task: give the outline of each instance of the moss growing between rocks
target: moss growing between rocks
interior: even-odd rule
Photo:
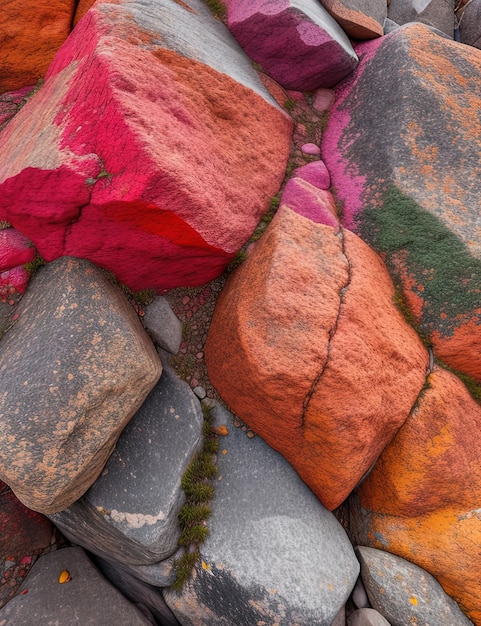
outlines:
[[[36,255],[33,260],[25,264],[24,263],[24,267],[31,275],[35,274],[38,269],[42,266],[46,264],[46,261],[40,256],[38,252],[37,251]]]
[[[206,5],[208,6],[214,16],[222,20],[226,19],[226,8],[222,0],[204,0]]]

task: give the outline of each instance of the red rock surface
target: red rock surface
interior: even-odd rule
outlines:
[[[282,205],[269,228],[244,263],[230,279],[219,298],[210,329],[205,354],[210,378],[214,386],[235,413],[272,446],[284,455],[325,505],[332,509],[338,506],[356,485],[407,417],[423,385],[427,363],[426,352],[417,336],[393,304],[393,286],[380,258],[353,233],[314,223]]]
[[[36,252],[30,241],[20,232],[13,228],[0,229],[0,273],[12,268],[29,262],[34,259]]]
[[[387,5],[385,0],[321,0],[321,3],[333,17],[343,28],[350,38],[354,39],[365,40],[372,39],[383,35],[383,28],[384,20],[387,15]]]
[[[292,122],[269,98],[246,59],[231,49],[224,26],[209,15],[201,16],[175,2],[152,3],[149,32],[141,28],[142,5],[126,0],[115,5],[96,4],[78,24],[52,64],[43,87],[4,130],[0,144],[6,163],[0,170],[1,218],[7,219],[33,241],[47,262],[63,255],[83,257],[114,271],[117,277],[135,290],[151,286],[159,289],[205,283],[219,274],[251,234],[282,181],[289,151]],[[186,53],[206,60],[213,66],[220,62],[226,73],[231,65],[240,82],[198,60],[164,48],[155,41],[177,37],[191,22],[193,34]],[[162,20],[164,11],[169,10],[169,21]],[[203,31],[196,41],[194,27]]]
[[[79,0],[76,9],[74,19],[74,25],[76,25],[80,20],[93,5],[95,2],[95,0]]]
[[[66,39],[70,31],[75,5],[75,0],[37,0],[33,3],[29,0],[0,0],[0,94],[33,84],[43,77],[56,52]]]

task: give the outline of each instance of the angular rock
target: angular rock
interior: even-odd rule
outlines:
[[[252,253],[231,278],[218,299],[205,348],[205,354],[210,380],[233,411],[287,459],[328,509],[336,508],[356,485],[407,417],[424,383],[428,355],[417,336],[393,304],[393,286],[380,258],[353,233],[314,223],[282,205],[264,235],[257,243]]]
[[[479,49],[481,49],[481,0],[471,0],[463,9],[462,13],[459,17],[459,25],[460,39],[463,44],[469,45]]]
[[[0,273],[20,265],[30,262],[34,259],[36,252],[30,241],[20,232],[13,228],[5,228],[0,230]]]
[[[345,33],[324,8],[314,0],[284,0],[274,3],[264,0],[229,0],[227,4],[227,22],[229,29],[250,58],[261,65],[263,70],[285,88],[300,91],[314,90],[320,87],[332,87],[350,73],[356,66],[358,59]]]
[[[471,623],[461,611],[456,603],[446,595],[439,583],[429,574],[419,567],[393,554],[372,548],[358,546],[356,552],[361,564],[361,575],[369,596],[372,606],[388,620],[373,622],[358,622],[379,626],[383,623],[389,623],[393,626],[404,626],[408,624],[436,624],[436,626],[467,626]]]
[[[143,323],[156,345],[172,354],[177,354],[182,340],[182,323],[176,316],[165,298],[158,296],[153,302],[146,307],[143,319]]]
[[[332,16],[342,27],[347,34],[352,39],[364,40],[376,38],[383,35],[383,29],[384,21],[387,15],[387,5],[385,0],[321,0],[321,3]]]
[[[401,27],[400,26],[400,25],[388,18],[384,21],[384,35],[386,35]]]
[[[148,619],[105,579],[90,561],[83,550],[78,547],[62,549],[41,557],[33,567],[29,575],[20,588],[18,594],[4,607],[0,610],[0,623],[22,626],[30,626],[34,623],[43,624],[80,624],[87,626],[97,626],[101,624],[127,624],[134,626],[139,626],[152,623]],[[71,575],[71,581],[61,584],[58,577],[65,569]]]
[[[75,1],[71,0],[40,0],[33,4],[27,0],[0,0],[0,94],[34,84],[45,75],[46,71],[56,52],[64,42],[70,31],[74,11]]]
[[[218,477],[209,525],[210,533],[205,543],[200,546],[201,562],[196,565],[192,579],[186,583],[180,593],[164,589],[164,598],[183,626],[215,626],[223,624],[296,624],[300,626],[328,626],[347,599],[357,577],[358,567],[349,541],[343,529],[332,514],[324,508],[283,458],[257,437],[250,439],[230,422],[228,426],[229,434],[221,438],[218,459]]]
[[[412,22],[419,22],[432,27],[446,34],[452,39],[454,38],[454,31],[456,22],[454,10],[457,4],[457,0],[391,0],[387,12],[388,18],[400,25]]]
[[[0,219],[6,219],[32,240],[47,261],[66,255],[86,258],[111,271],[134,291],[146,288],[163,289],[204,283],[219,275],[251,234],[281,184],[289,152],[292,120],[273,100],[225,26],[214,18],[201,0],[122,0],[113,4],[98,1],[79,22],[49,68],[44,85],[3,130],[0,145],[4,165],[0,169]]]
[[[0,342],[0,376],[2,392],[0,400],[0,418],[2,425],[2,439],[0,447],[0,476],[27,507],[45,513],[52,513],[66,508],[81,496],[95,480],[112,451],[121,432],[159,378],[162,367],[152,343],[132,307],[119,288],[111,283],[103,272],[86,260],[64,258],[39,269],[17,309],[17,320]]]
[[[481,486],[481,462],[478,454],[481,444],[481,408],[470,396],[463,384],[451,373],[436,367],[427,380],[428,385],[413,412],[392,442],[385,450],[369,475],[359,489],[359,502],[354,501],[351,506],[352,516],[350,527],[357,541],[368,546],[384,549],[424,568],[441,583],[445,591],[455,599],[474,623],[481,624],[481,586],[479,574],[481,567],[479,551],[475,547],[481,540],[481,518],[479,506],[479,494]]]
[[[159,580],[155,573],[157,567],[165,577],[163,561],[176,552],[179,533],[178,513],[185,499],[181,484],[181,479],[191,460],[202,444],[203,415],[198,400],[185,382],[178,378],[169,366],[165,365],[160,380],[122,433],[101,475],[83,497],[69,508],[49,517],[68,538],[108,561],[135,573],[137,566],[141,566],[141,578],[152,584],[158,584]],[[150,576],[142,566],[155,565]],[[166,584],[171,584],[173,579],[169,576]]]
[[[302,178],[295,175],[288,180],[281,197],[281,205],[284,205],[298,214],[307,218],[314,222],[327,225],[335,228],[339,228],[339,220],[333,195],[328,191],[320,188]]]
[[[322,190],[330,190],[330,175],[323,161],[319,160],[318,161],[314,161],[305,165],[295,169],[293,173],[293,177],[299,178]]]
[[[480,94],[472,87],[481,77],[481,52],[438,36],[422,24],[408,24],[378,40],[357,46],[362,60],[356,73],[339,87],[323,139],[323,155],[343,213],[343,224],[362,236],[383,257],[413,321],[434,348],[435,355],[453,368],[481,380],[481,308],[479,302],[481,283],[481,247],[479,235],[479,182],[481,178],[481,163],[472,156],[481,150]]]
[[[390,622],[387,621],[379,612],[374,609],[370,608],[362,608],[357,610],[350,615],[347,621],[347,626],[390,626]]]

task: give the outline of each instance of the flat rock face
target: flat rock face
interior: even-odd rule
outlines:
[[[460,39],[462,43],[481,49],[481,0],[471,0],[463,10],[459,18],[459,23]]]
[[[229,29],[251,59],[260,64],[265,72],[285,88],[302,91],[311,90],[321,87],[332,87],[351,72],[357,64],[357,57],[346,35],[336,22],[320,4],[314,0],[284,0],[274,3],[268,0],[229,0],[227,4],[227,21]]]
[[[380,258],[353,233],[314,223],[282,205],[270,226],[251,254],[229,281],[219,298],[209,332],[205,353],[210,379],[220,394],[239,417],[289,460],[299,474],[328,508],[336,508],[356,485],[407,417],[424,382],[428,356],[419,339],[393,304],[393,286]]]
[[[441,626],[469,626],[471,623],[461,611],[455,602],[449,598],[435,579],[422,569],[401,558],[383,551],[367,547],[357,547],[356,552],[361,564],[361,575],[369,596],[372,606],[389,620],[382,622],[358,622],[379,626],[383,623],[399,626],[410,624],[435,624]]]
[[[0,342],[0,374],[2,393],[0,403],[0,417],[3,435],[0,450],[0,475],[25,505],[42,513],[52,513],[64,509],[80,497],[96,479],[109,456],[121,432],[159,378],[161,371],[160,361],[133,308],[119,288],[111,283],[100,270],[84,259],[63,258],[39,270],[17,309],[18,319]]]
[[[481,463],[479,458],[481,410],[459,379],[449,372],[436,367],[427,380],[427,386],[414,410],[392,442],[385,450],[358,492],[360,508],[353,518],[351,526],[358,541],[365,545],[388,550],[424,568],[436,578],[476,624],[481,623],[481,588],[479,575],[481,563],[478,551],[472,549],[481,539],[481,518],[479,512],[479,495],[481,480]]]
[[[56,52],[64,42],[70,31],[75,5],[75,0],[39,0],[33,4],[28,0],[0,0],[0,94],[33,84],[43,77]]]
[[[128,624],[134,626],[150,625],[150,621],[118,591],[110,584],[94,566],[80,547],[62,549],[41,557],[33,567],[28,577],[22,585],[18,593],[0,612],[0,623],[11,624],[18,626],[29,626],[34,622],[40,624],[81,624],[87,626],[96,626],[101,623],[110,624]],[[59,576],[64,569],[70,573],[71,581],[59,584]]]
[[[387,14],[389,18],[398,24],[401,25],[411,22],[419,22],[435,28],[451,38],[454,38],[455,18],[455,8],[458,4],[457,0],[391,0],[388,7]]]
[[[187,384],[176,376],[167,364],[159,381],[122,433],[101,475],[83,497],[71,507],[50,517],[68,538],[114,564],[123,565],[151,565],[169,557],[176,551],[179,534],[178,513],[185,499],[180,483],[183,474],[202,443],[203,417],[199,402]],[[155,577],[150,583],[157,584]]]
[[[275,103],[226,28],[200,0],[179,3],[172,0],[125,0],[113,4],[98,2],[77,25],[51,65],[42,88],[3,130],[0,143],[4,164],[0,169],[0,219],[6,219],[32,240],[48,262],[64,254],[84,258],[111,270],[134,290],[153,287],[159,289],[204,283],[218,276],[252,232],[281,184],[289,152],[292,121]]]
[[[473,86],[481,77],[481,52],[438,36],[421,24],[409,24],[378,40],[357,46],[362,61],[356,73],[339,87],[323,142],[323,156],[343,212],[343,224],[357,233],[382,255],[415,323],[433,346],[435,355],[452,367],[481,380],[481,309],[479,303],[481,280],[479,221],[479,199],[480,161],[472,157],[481,149],[480,94]]]
[[[321,0],[322,4],[332,16],[342,27],[350,38],[362,40],[372,39],[383,35],[383,27],[384,21],[387,15],[387,5],[385,0]]]
[[[180,593],[163,590],[166,601],[183,626],[215,626],[225,624],[295,624],[299,626],[329,626],[347,599],[357,577],[359,566],[344,530],[331,513],[324,508],[283,458],[257,437],[250,439],[230,422],[226,425],[230,434],[221,438],[218,459],[218,477],[209,523],[210,535],[200,548],[202,562],[196,566],[193,576]]]

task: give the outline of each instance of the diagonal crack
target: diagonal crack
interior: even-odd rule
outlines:
[[[350,285],[352,277],[352,271],[350,262],[346,253],[344,231],[342,225],[339,225],[339,229],[335,236],[340,237],[342,254],[346,260],[347,270],[347,278],[344,284],[339,291],[339,305],[337,315],[333,325],[329,331],[328,336],[327,355],[324,363],[320,371],[313,381],[311,387],[305,397],[303,403],[303,410],[300,423],[302,429],[305,427],[305,420],[312,397],[319,383],[327,368],[330,361],[330,356],[331,344],[337,330],[344,302],[345,295]]]

